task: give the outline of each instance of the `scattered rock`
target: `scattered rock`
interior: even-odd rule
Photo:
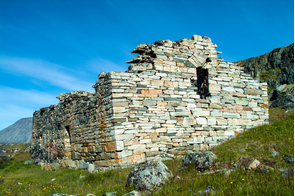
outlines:
[[[279,152],[276,151],[272,151],[271,154],[274,158],[275,157],[279,156]]]
[[[124,196],[141,196],[141,192],[134,190],[128,193],[123,195]]]
[[[73,196],[75,195],[71,195],[60,193],[56,193],[49,196]]]
[[[217,159],[217,157],[213,152],[209,151],[206,151],[202,152],[192,152],[187,154],[184,158],[182,162],[184,168],[192,164],[194,164],[195,165],[197,170],[205,170],[210,168],[213,166],[213,162]]]
[[[34,161],[32,160],[28,160],[26,161],[25,161],[24,165],[30,165],[34,163]]]
[[[168,169],[166,165],[165,165],[160,161],[147,161],[140,164],[133,169],[130,173],[127,180],[127,185],[133,185],[134,189],[141,191],[142,190],[153,190],[153,188],[161,186],[171,178],[173,177],[172,172]]]
[[[260,164],[260,162],[256,159],[254,160],[249,164],[247,168],[250,170],[253,169],[257,168]]]
[[[60,164],[57,162],[53,162],[52,165],[52,169],[55,170],[59,170],[60,168]]]
[[[41,161],[41,160],[37,158],[38,159],[35,159],[34,163],[37,164]]]
[[[281,158],[286,162],[289,163],[294,163],[294,157],[293,156],[285,155]]]
[[[96,196],[94,194],[90,193],[89,193],[85,196]]]
[[[111,192],[107,193],[105,193],[101,196],[117,196],[116,193],[117,192]]]
[[[294,167],[289,167],[291,168],[280,168],[279,171],[280,171],[282,176],[285,178],[289,176],[293,176],[294,174]]]
[[[270,171],[274,171],[274,167],[273,169],[272,167],[265,165],[262,164],[258,166],[257,169],[259,171],[263,173],[266,173]]]

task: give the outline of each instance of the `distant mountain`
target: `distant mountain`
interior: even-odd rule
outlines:
[[[244,67],[244,71],[261,82],[267,82],[268,86],[268,93],[269,103],[271,108],[281,107],[284,109],[294,109],[294,43],[287,46],[275,49],[269,53],[264,54],[260,56],[236,62],[239,66]]]
[[[22,143],[30,141],[32,136],[32,124],[33,118],[31,117],[27,117],[29,118],[23,118],[19,120],[12,125],[0,131],[0,143]]]

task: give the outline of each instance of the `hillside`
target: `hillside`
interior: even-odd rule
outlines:
[[[23,118],[19,120],[12,125],[0,131],[0,143],[22,143],[27,142],[31,140],[32,130],[32,122],[33,118],[31,117],[27,117],[29,118]]]
[[[271,108],[281,107],[285,109],[293,109],[294,105],[294,43],[287,46],[275,49],[269,53],[259,56],[236,62],[240,66],[244,67],[244,71],[261,82],[268,82],[268,92],[270,104]]]

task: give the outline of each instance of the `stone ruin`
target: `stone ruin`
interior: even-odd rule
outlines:
[[[219,52],[214,49],[218,46],[212,42],[209,37],[195,35],[190,39],[182,39],[175,41],[166,40],[157,41],[153,44],[140,44],[131,52],[139,54],[133,60],[126,62],[131,64],[126,72],[119,72],[99,73],[99,79],[93,87],[95,92],[76,91],[69,93],[64,93],[57,97],[60,101],[57,105],[52,105],[34,112],[31,151],[32,156],[50,162],[56,159],[82,161],[94,164],[98,167],[122,167],[137,164],[147,160],[160,159],[166,159],[194,151],[205,150],[221,143],[229,138],[255,126],[268,123],[269,117],[267,83],[260,83],[249,75],[243,72],[243,68],[233,63],[226,62],[217,56]]]

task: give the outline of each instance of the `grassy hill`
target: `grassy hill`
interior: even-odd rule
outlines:
[[[239,163],[239,169],[227,176],[221,173],[204,175],[193,167],[178,171],[181,167],[182,159],[178,158],[164,162],[176,178],[170,180],[166,185],[147,194],[148,195],[209,195],[213,193],[217,195],[294,195],[294,176],[283,178],[277,168],[284,168],[293,167],[293,164],[287,163],[282,160],[282,155],[294,155],[294,111],[288,112],[276,108],[270,110],[271,124],[253,128],[237,136],[210,150],[217,155],[215,170],[226,168],[231,168],[235,163]],[[125,186],[128,175],[133,168],[120,169],[107,171],[96,174],[88,174],[87,171],[63,168],[57,171],[42,171],[39,165],[24,165],[25,160],[29,159],[29,154],[21,151],[15,154],[14,160],[2,161],[0,168],[0,195],[49,195],[55,193],[77,194],[85,196],[88,192],[99,196],[106,192],[117,192],[117,195],[123,195],[133,190],[133,188]],[[255,170],[247,171],[243,169],[246,163],[255,158],[263,164],[274,168],[274,171],[263,173]],[[277,151],[281,154],[277,157],[270,156],[273,150]],[[0,148],[14,148],[14,146],[8,144],[0,146]]]

